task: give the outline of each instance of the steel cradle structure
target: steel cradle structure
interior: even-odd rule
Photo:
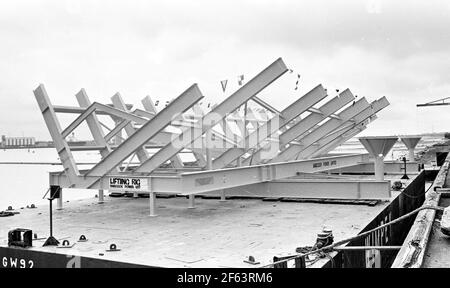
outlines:
[[[227,193],[238,190],[244,186],[266,196],[276,196],[279,190],[293,197],[302,197],[302,191],[309,189],[312,182],[294,178],[305,173],[324,172],[368,162],[368,154],[322,156],[365,129],[368,124],[376,119],[376,114],[390,103],[383,97],[370,103],[364,98],[357,101],[348,88],[319,107],[318,103],[327,98],[327,90],[320,84],[280,112],[256,95],[288,71],[283,59],[279,58],[218,105],[214,105],[207,114],[198,103],[204,97],[196,83],[158,112],[151,98],[147,96],[142,101],[144,109],[131,109],[117,92],[111,99],[113,104],[106,105],[90,101],[84,88],[76,94],[79,107],[56,106],[51,103],[44,86],[40,85],[33,91],[65,171],[50,173],[50,184],[66,188],[99,189],[99,200],[103,201],[103,190],[133,192],[135,196],[139,194],[150,194],[150,215],[156,215],[155,207],[156,193],[163,193],[189,195],[189,207],[194,208],[195,193],[218,193],[223,201]],[[333,179],[314,180],[314,197],[330,197],[327,184],[333,183],[344,188],[338,189],[334,198],[360,198],[377,199],[390,197],[390,181],[367,181],[342,179],[337,176]],[[66,139],[82,122],[86,122],[95,142],[93,146],[69,146]],[[90,169],[80,170],[71,152],[81,150],[98,150],[102,159]],[[63,130],[56,113],[78,114],[77,118]],[[195,165],[185,164],[179,154],[186,152],[192,153],[196,160]],[[98,117],[108,115],[115,122],[115,127],[109,129]],[[247,106],[249,101],[256,103],[261,109],[254,109]],[[58,202],[58,207],[62,209],[62,196]],[[181,132],[175,132],[167,127],[175,127]],[[362,186],[371,191],[360,192]],[[156,149],[156,153],[150,153],[148,148]]]

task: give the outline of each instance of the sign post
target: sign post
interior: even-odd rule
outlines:
[[[44,247],[47,246],[57,246],[59,245],[59,241],[55,238],[53,236],[53,226],[52,207],[52,201],[55,199],[59,198],[61,193],[61,187],[59,186],[52,185],[50,188],[50,197],[48,198],[49,202],[49,206],[50,228],[50,235],[43,245]]]

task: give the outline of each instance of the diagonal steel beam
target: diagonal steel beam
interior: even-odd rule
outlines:
[[[202,118],[202,134],[214,126],[229,113],[235,110],[261,91],[286,72],[287,68],[281,58],[280,58],[273,63],[248,82],[238,90],[217,106]],[[175,140],[180,145],[175,145],[169,144],[154,154],[151,158],[136,169],[135,172],[144,172],[149,173],[153,171],[173,156],[202,135],[194,135],[191,129],[188,129],[183,131]]]
[[[283,110],[281,114],[280,125],[284,126],[296,118],[301,114],[322,100],[327,97],[327,93],[322,84],[319,84],[310,91],[290,105]],[[298,112],[301,111],[301,113]]]
[[[318,85],[310,91],[286,108],[281,113],[281,118],[274,117],[264,124],[256,131],[247,137],[247,143],[252,144],[249,148],[254,148],[262,140],[264,140],[272,135],[308,109],[322,100],[328,95],[322,85]],[[249,149],[239,148],[233,148],[228,150],[213,161],[213,169],[217,169],[222,168],[231,163],[244,154]],[[254,153],[257,154],[261,153],[262,149],[260,149]],[[243,147],[242,142],[240,147]]]
[[[304,153],[310,153],[310,154],[314,153],[314,151],[322,150],[322,148],[326,148],[326,146],[331,142],[335,142],[333,141],[338,140],[341,144],[343,140],[343,138],[347,135],[348,131],[358,130],[368,123],[368,119],[364,122],[359,124],[349,123],[347,123],[337,130],[333,132],[322,138],[306,149],[305,148]]]
[[[111,102],[112,100],[113,106],[117,109],[122,110],[126,112],[128,112],[124,101],[119,93],[117,93],[111,97]],[[149,155],[146,149],[145,148],[141,147],[137,149],[136,148],[135,152],[138,159],[141,163],[148,159]],[[136,130],[132,123],[131,122],[124,126],[125,131],[128,136],[129,137],[134,134]]]
[[[141,102],[146,112],[153,114],[154,115],[148,118],[151,119],[158,113],[156,107],[150,97],[151,96],[146,96]],[[171,163],[172,164],[174,168],[182,168],[184,165],[182,160],[180,156],[178,155],[176,155],[170,159]],[[195,103],[194,106],[195,108]]]
[[[187,110],[204,97],[196,84],[194,84],[174,100],[153,118],[146,123],[137,131],[129,137],[111,153],[96,165],[89,171],[88,170],[87,175],[99,176],[103,176],[113,169],[140,147],[144,145],[152,138],[166,127],[177,113],[181,113]]]
[[[263,151],[271,150],[273,149],[272,145],[277,145],[276,151],[279,145],[281,148],[288,143],[311,129],[316,125],[327,118],[353,100],[354,98],[350,90],[346,89],[340,95],[335,97],[323,105],[318,109],[311,106],[300,112],[308,111],[312,113],[304,118],[296,121],[288,125],[291,127],[283,126],[281,130],[283,131],[276,142],[270,141],[261,148],[246,159],[244,160],[244,164],[249,166],[250,163],[260,163],[263,159],[262,155]],[[271,155],[264,155],[266,160]]]
[[[366,99],[364,97],[358,101],[338,114],[340,120],[332,118],[327,121],[304,136],[298,135],[300,137],[301,145],[291,145],[285,149],[284,149],[275,157],[269,161],[271,163],[283,161],[288,161],[291,159],[301,151],[308,147],[321,138],[338,128],[346,122],[349,121],[358,114],[370,106]]]
[[[102,158],[104,157],[112,151],[107,142],[109,140],[105,140],[105,136],[103,131],[101,127],[95,112],[85,118],[89,129],[90,130],[96,144],[97,145],[106,147],[100,151]],[[91,105],[91,101],[89,99],[85,90],[81,89],[76,95],[77,100],[81,108],[86,108]]]
[[[352,121],[348,121],[341,126],[344,126],[347,124],[352,124],[357,125],[362,123],[389,105],[389,103],[385,97],[383,97],[373,102],[372,102],[370,106],[359,113],[354,117],[353,117]],[[311,151],[314,151],[317,146],[315,148],[312,144],[310,147],[306,147],[299,145],[301,146],[294,146],[297,151],[296,155],[296,159],[307,158],[310,156]],[[344,133],[353,128],[349,127],[340,131]]]
[[[308,158],[317,157],[328,153],[349,140],[366,129],[368,125],[369,124],[377,119],[377,115],[373,115],[370,119],[370,121],[368,120],[356,126],[350,130],[339,136],[326,144],[322,144],[320,148],[315,150],[316,151],[310,151],[312,152]]]
[[[318,109],[318,112],[314,112],[310,114],[306,117],[296,123],[280,135],[280,145],[283,146],[287,144],[306,132],[337,111],[349,103],[354,100],[354,97],[348,88],[339,95],[335,97],[331,100],[326,103]]]
[[[110,132],[103,138],[107,141],[109,141],[121,131],[126,126],[132,122],[129,120],[123,120],[115,126],[116,127],[110,130]]]
[[[359,114],[354,118],[355,122],[353,123],[348,123],[349,125],[345,126],[341,129],[339,134],[332,134],[324,138],[319,141],[318,145],[313,145],[307,148],[301,152],[297,155],[297,159],[303,159],[313,157],[319,155],[319,153],[323,153],[328,152],[346,141],[357,134],[352,132],[360,131],[358,133],[365,129],[369,121],[373,121],[377,119],[376,113],[377,113],[389,105],[389,103],[385,97],[383,97],[378,100],[373,102],[370,108],[367,109]]]
[[[332,134],[320,140],[317,146],[311,146],[306,149],[302,151],[299,157],[306,158],[316,157],[327,153],[331,151],[340,145],[344,143],[361,132],[366,129],[368,124],[369,124],[377,119],[377,115],[374,114],[364,121],[357,124],[351,125],[342,130],[339,134]]]
[[[263,100],[258,97],[253,97],[252,99],[253,101],[269,111],[276,114],[280,114],[282,113],[275,108]]]
[[[43,84],[41,84],[33,91],[41,112],[53,141],[58,154],[64,168],[64,171],[71,184],[76,183],[79,173],[77,166],[70,149],[66,141],[61,135],[62,130],[53,107]]]
[[[97,109],[96,106],[96,102],[94,102],[94,103],[87,107],[85,111],[82,113],[61,132],[61,136],[64,138],[65,138],[70,135],[73,131],[75,129],[93,113]]]

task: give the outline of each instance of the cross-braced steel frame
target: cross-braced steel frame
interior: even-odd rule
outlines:
[[[325,154],[366,128],[367,124],[376,119],[376,114],[390,104],[384,97],[370,103],[364,98],[357,101],[348,88],[318,107],[318,103],[328,98],[327,90],[320,84],[281,111],[276,109],[256,95],[289,70],[280,57],[230,96],[206,113],[198,103],[204,97],[197,84],[192,85],[158,112],[149,95],[142,100],[143,109],[131,109],[118,93],[111,97],[112,104],[106,105],[90,101],[84,88],[75,95],[80,107],[56,106],[51,103],[44,86],[40,85],[33,91],[65,171],[50,174],[50,184],[68,188],[100,189],[103,202],[103,190],[116,190],[150,194],[151,215],[155,215],[155,193],[168,193],[189,195],[189,206],[194,207],[194,194],[216,191],[221,191],[224,199],[224,190],[249,185],[255,185],[292,177],[304,173],[314,173],[352,166],[368,161],[368,154],[348,155],[316,158]],[[83,121],[87,124],[96,145],[74,147],[69,145],[66,139]],[[72,152],[82,150],[98,150],[102,159],[90,169],[80,170],[75,161]],[[66,128],[62,129],[56,113],[70,113],[78,115]],[[196,160],[195,165],[184,163],[180,155],[185,152],[192,153]],[[105,116],[111,117],[115,126],[111,128],[98,119]],[[248,107],[249,100],[260,108]],[[148,148],[157,149],[153,154],[149,152]],[[176,127],[178,132],[174,132],[169,126]]]

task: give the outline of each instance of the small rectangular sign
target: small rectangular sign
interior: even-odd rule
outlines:
[[[121,177],[110,177],[109,180],[109,190],[122,191],[148,191],[148,179],[146,178],[141,178]]]

